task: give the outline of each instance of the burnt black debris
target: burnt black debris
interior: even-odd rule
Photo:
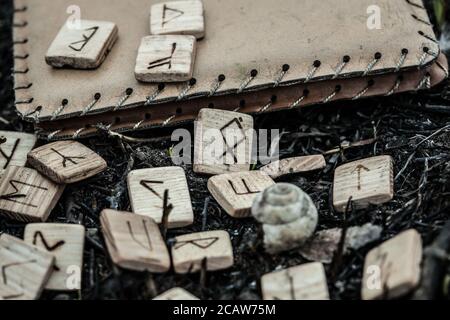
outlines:
[[[368,223],[380,225],[383,229],[380,240],[336,258],[339,263],[325,266],[332,299],[360,299],[362,269],[365,255],[374,246],[408,228],[415,228],[421,233],[425,247],[431,245],[450,216],[450,81],[428,92],[410,93],[385,98],[335,103],[256,117],[255,128],[281,129],[283,134],[280,144],[281,157],[317,154],[337,149],[326,154],[327,167],[320,172],[290,176],[279,180],[297,185],[310,195],[319,211],[318,230],[359,226]],[[145,140],[127,139],[104,131],[99,137],[80,141],[101,155],[108,163],[108,169],[93,178],[67,187],[49,220],[55,222],[82,223],[87,228],[83,275],[82,295],[67,293],[44,293],[44,299],[149,299],[175,286],[182,287],[203,299],[260,299],[259,278],[279,266],[288,267],[306,262],[298,252],[293,251],[273,256],[265,253],[257,224],[252,219],[236,220],[227,215],[207,192],[205,177],[194,174],[190,165],[185,166],[195,214],[195,222],[191,227],[175,230],[168,229],[166,237],[169,246],[176,235],[191,232],[221,229],[229,230],[235,252],[235,264],[230,270],[189,275],[177,275],[172,272],[162,275],[134,272],[120,269],[113,265],[107,253],[99,223],[99,213],[104,208],[130,210],[125,178],[130,170],[171,165],[170,150],[174,143],[170,141],[170,129],[132,134]],[[331,202],[332,183],[334,168],[344,162],[382,154],[390,154],[395,160],[395,198],[387,204],[356,211],[350,211],[345,215],[334,212]],[[11,70],[13,65],[11,31],[12,0],[4,0],[0,12],[0,130],[32,131],[32,127],[18,118],[14,109],[14,98]],[[24,224],[0,217],[0,232],[23,236]]]

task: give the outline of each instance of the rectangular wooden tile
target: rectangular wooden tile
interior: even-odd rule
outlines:
[[[253,137],[253,120],[252,116],[231,111],[211,109],[208,108],[200,110],[195,126],[194,162],[193,167],[194,172],[204,174],[208,174],[212,175],[233,172],[247,171],[250,169]]]
[[[184,170],[180,167],[162,167],[155,168],[135,170],[129,173],[128,178],[128,188],[132,211],[135,213],[153,218],[158,224],[162,223],[163,213],[164,190],[168,190],[168,206],[172,207],[168,220],[168,228],[175,228],[183,227],[193,223],[193,212],[189,190]]]
[[[85,230],[84,226],[71,224],[51,223],[32,223],[25,226],[24,241],[28,244],[36,246],[40,249],[46,251],[55,256],[55,265],[52,273],[45,287],[47,290],[57,290],[68,291],[81,289],[81,278],[83,266],[83,255],[85,236]]]
[[[116,41],[118,36],[118,28],[114,23],[103,21],[80,20],[78,25],[74,22],[67,21],[62,27],[54,40],[51,44],[45,56],[46,63],[54,67],[70,67],[80,69],[90,69],[97,68],[104,60]]]
[[[149,36],[142,38],[136,61],[135,72],[136,79],[143,82],[158,82],[156,83],[188,81],[192,78],[193,74],[196,50],[196,41],[195,37],[187,35],[158,35],[154,36]]]
[[[101,212],[101,224],[107,247],[113,262],[123,268],[140,271],[146,271],[158,273],[163,273],[168,271],[171,264],[168,250],[159,230],[158,226],[153,219],[143,216],[131,213],[106,209]]]
[[[10,166],[5,170],[0,183],[0,214],[17,220],[26,221],[46,221],[61,195],[64,189],[64,185],[60,185],[56,184],[42,175],[34,169],[14,166]]]
[[[36,142],[36,136],[32,134],[28,134],[19,132],[5,131],[0,131],[0,137],[4,137],[4,142],[0,146],[0,174],[4,170],[9,166],[23,166],[26,164],[28,152],[32,150]]]
[[[44,145],[31,151],[28,155],[28,160],[31,165],[43,174],[55,182],[62,184],[67,184],[81,181],[97,174],[108,168],[106,161],[89,148],[78,142],[74,141],[59,141]]]
[[[365,260],[362,283],[362,297],[364,300],[383,299],[390,299],[399,297],[413,290],[419,283],[421,271],[422,249],[422,243],[420,234],[413,228],[403,232],[370,251],[367,255]]]
[[[259,171],[250,171],[248,172],[242,172],[218,175],[210,178],[207,184],[208,189],[215,199],[228,214],[236,218],[242,218],[250,216],[250,210],[256,195],[275,183],[267,174]]]
[[[156,4],[151,7],[150,22],[150,26],[151,34],[156,35],[165,35],[172,34],[191,35],[199,39],[203,38],[205,33],[204,14],[203,3],[198,0],[188,0],[186,1],[173,1],[160,3]]]
[[[189,292],[182,288],[177,287],[169,290],[154,298],[153,300],[200,300],[195,296],[193,295]]]
[[[234,262],[233,250],[229,234],[225,231],[208,231],[206,232],[194,233],[176,237],[172,249],[172,258],[175,272],[183,274],[197,272],[202,269],[202,264],[205,263],[206,270],[212,271],[226,269],[232,266]]]
[[[273,162],[260,168],[261,171],[266,173],[273,179],[275,179],[285,175],[308,172],[325,168],[326,164],[325,159],[322,155],[314,155],[310,156],[304,156],[289,158],[284,159]]]
[[[35,247],[27,244],[22,240],[3,233],[0,237],[0,268],[2,271],[0,274],[0,300],[33,300],[38,299],[52,271],[54,263],[54,256]]]
[[[372,204],[381,204],[390,201],[393,197],[394,186],[393,175],[393,159],[389,156],[378,156],[347,163],[337,168],[334,175],[333,198],[333,205],[338,212],[344,212],[350,197],[352,198],[353,206],[357,209],[367,207]]]
[[[274,272],[264,275],[261,279],[261,285],[263,297],[264,300],[329,300],[329,295],[327,281],[323,265],[317,262],[305,264]]]

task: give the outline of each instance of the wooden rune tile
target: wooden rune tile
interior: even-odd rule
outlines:
[[[172,256],[175,272],[180,274],[199,272],[202,268],[202,263],[207,270],[212,271],[226,269],[232,266],[234,262],[233,250],[229,234],[225,231],[208,231],[184,235],[176,237],[172,249]]]
[[[54,263],[54,256],[31,245],[27,244],[22,240],[3,233],[0,237],[0,268],[2,272],[0,274],[0,300],[33,300],[38,299],[52,271]]]
[[[56,184],[42,175],[34,169],[14,166],[10,166],[4,171],[0,185],[0,214],[17,220],[26,221],[46,221],[61,195],[64,189],[64,185],[60,185]]]
[[[381,204],[390,201],[393,197],[394,188],[393,169],[393,159],[389,156],[378,156],[347,163],[337,168],[334,175],[333,198],[333,205],[338,212],[344,212],[350,197],[352,201],[354,208],[358,209],[367,207],[372,204]]]
[[[78,182],[93,176],[101,172],[107,168],[107,164],[105,160],[98,155],[93,151],[77,141],[59,141],[44,145],[31,151],[28,155],[28,160],[31,165],[43,174],[52,180],[57,183],[64,184]]]
[[[80,69],[91,69],[99,67],[104,60],[118,38],[118,28],[114,23],[102,21],[80,20],[79,24],[67,22],[63,25],[56,37],[50,46],[45,57],[46,63],[56,68],[65,67],[70,67]]]
[[[261,279],[261,285],[264,300],[329,300],[329,295],[327,281],[323,265],[317,262],[305,264],[274,272],[264,275]]]
[[[284,159],[277,161],[271,163],[259,169],[269,175],[271,178],[275,179],[285,175],[300,173],[308,172],[325,168],[326,164],[325,159],[322,155],[314,155],[310,156],[303,156]]]
[[[151,218],[127,212],[121,212],[109,209],[104,209],[101,213],[100,219],[107,247],[113,262],[123,268],[140,271],[146,271],[158,273],[163,273],[168,271],[171,265],[169,253],[158,226]]]
[[[253,120],[252,116],[236,112],[206,108],[201,110],[198,115],[195,128],[194,160],[193,169],[195,173],[207,174],[211,175],[234,172],[249,171],[251,162],[251,158],[253,137]]]
[[[208,189],[215,199],[228,214],[236,218],[242,218],[250,216],[250,210],[256,195],[275,183],[267,174],[259,171],[249,171],[247,172],[242,172],[218,175],[210,178],[207,184]]]
[[[365,260],[362,283],[362,299],[366,300],[381,299],[388,299],[397,298],[413,290],[419,283],[421,271],[422,251],[422,243],[420,234],[415,229],[409,229],[390,239],[370,251],[367,255]]]
[[[170,34],[191,35],[199,39],[203,38],[205,33],[204,13],[203,4],[200,0],[188,1],[173,1],[160,3],[156,4],[151,7],[150,22],[150,26],[151,34],[156,35],[166,35]]]
[[[153,218],[158,224],[162,223],[164,204],[164,196],[165,190],[168,190],[168,205],[171,209],[168,220],[168,228],[177,228],[186,226],[192,224],[194,218],[190,195],[185,173],[181,167],[161,167],[155,168],[135,170],[129,173],[128,178],[128,188],[132,211],[135,213]]]
[[[7,131],[0,131],[0,137],[4,137],[4,142],[0,146],[0,174],[4,170],[9,166],[25,166],[27,160],[27,156],[28,152],[32,150],[37,140],[35,135],[26,133]]]
[[[200,300],[195,296],[193,295],[189,292],[182,288],[177,287],[169,290],[154,298],[153,300]]]
[[[155,82],[159,83],[166,82],[176,82],[187,81],[192,79],[193,74],[196,50],[196,41],[195,37],[186,35],[159,35],[143,37],[138,52],[135,69],[135,76],[137,80],[144,82]]]
[[[84,226],[72,224],[50,223],[32,223],[25,226],[24,241],[28,244],[37,246],[39,249],[44,250],[55,256],[56,259],[52,274],[45,287],[46,289],[68,291],[81,289],[81,277],[83,265],[83,255],[85,236],[85,230]]]

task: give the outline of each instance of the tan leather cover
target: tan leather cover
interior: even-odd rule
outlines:
[[[15,0],[16,7],[14,35],[16,106],[25,119],[37,122],[47,131],[54,128],[52,137],[60,137],[64,131],[78,131],[82,124],[92,125],[99,122],[115,125],[117,129],[137,129],[157,125],[164,125],[194,118],[199,108],[214,103],[216,107],[235,109],[244,98],[248,109],[242,108],[246,112],[264,112],[289,107],[301,97],[302,89],[309,88],[309,103],[390,93],[391,87],[396,91],[416,90],[420,81],[426,87],[445,78],[442,67],[430,72],[431,65],[439,55],[439,47],[421,0],[289,0],[204,0],[206,27],[206,37],[198,43],[193,81],[186,83],[159,85],[141,83],[135,80],[133,71],[140,39],[149,34],[149,7],[158,0]],[[60,28],[67,18],[66,10],[71,4],[80,6],[83,19],[114,21],[119,27],[119,39],[104,63],[97,70],[56,70],[45,64],[45,53]],[[367,8],[374,5],[381,9],[381,29],[370,30],[367,26]],[[408,75],[409,80],[396,86],[399,71]],[[426,71],[438,77],[426,80]],[[90,129],[75,135],[88,134]],[[333,95],[337,85],[342,87]],[[441,64],[446,71],[446,61]],[[136,107],[135,111],[123,110]],[[73,117],[77,120],[62,120]]]

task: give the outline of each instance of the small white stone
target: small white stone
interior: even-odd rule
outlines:
[[[313,235],[317,225],[318,219],[317,209],[309,196],[299,188],[294,185],[286,183],[278,183],[266,189],[256,197],[252,207],[252,214],[256,220],[263,224],[264,240],[264,245],[267,252],[272,253],[276,253],[293,249],[300,246]]]

